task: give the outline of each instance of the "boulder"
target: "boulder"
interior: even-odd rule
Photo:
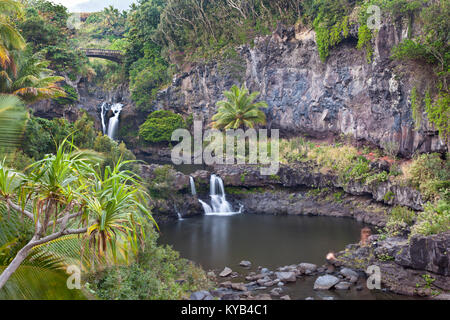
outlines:
[[[395,262],[400,265],[418,270],[424,270],[445,276],[450,276],[450,231],[447,232],[430,236],[416,235],[411,238],[409,244],[399,248],[395,254]]]
[[[250,261],[249,261],[244,260],[239,263],[240,266],[248,268],[252,266],[250,265],[252,265]]]
[[[199,291],[192,293],[189,299],[190,300],[212,300],[213,298],[213,297],[209,291],[203,290],[201,291]]]
[[[221,277],[226,277],[232,274],[232,269],[228,268],[230,267],[225,267],[223,271],[218,275]]]
[[[349,279],[354,278],[358,279],[359,276],[357,272],[349,268],[343,268],[340,270],[340,274],[344,276],[344,277]]]
[[[291,300],[290,296],[289,295],[285,295],[281,297],[280,296],[280,300]]]
[[[262,268],[261,270],[261,274],[265,274],[270,272],[271,271],[267,268]]]
[[[338,290],[347,290],[351,287],[351,283],[349,282],[341,281],[343,282],[339,282],[336,286],[335,284],[335,289]]]
[[[317,265],[309,263],[300,263],[298,266],[298,270],[303,274],[311,274],[317,271]]]
[[[296,282],[296,273],[291,271],[287,272],[276,272],[276,276],[280,281],[285,282]]]
[[[241,291],[245,291],[243,292],[247,291],[247,289],[245,285],[241,283],[232,283],[231,286],[232,289],[234,290]]]
[[[337,277],[330,275],[325,275],[317,278],[314,284],[314,290],[328,290],[335,286],[338,282],[339,284],[339,280]]]
[[[282,289],[280,288],[275,288],[271,290],[270,293],[270,294],[275,296],[279,296],[282,291]]]

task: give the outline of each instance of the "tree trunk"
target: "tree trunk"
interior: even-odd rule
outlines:
[[[18,268],[28,255],[29,251],[34,247],[34,243],[32,239],[28,244],[23,247],[17,254],[13,260],[3,272],[0,276],[0,290],[2,289],[5,284],[11,276]]]

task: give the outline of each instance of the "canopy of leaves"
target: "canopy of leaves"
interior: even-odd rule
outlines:
[[[173,131],[180,128],[185,128],[186,124],[182,116],[171,111],[159,110],[160,111],[155,111],[150,114],[145,122],[140,127],[139,133],[140,137],[146,141],[151,143],[166,142],[170,142]]]

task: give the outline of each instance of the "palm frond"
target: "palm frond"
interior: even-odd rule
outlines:
[[[11,95],[0,95],[0,147],[1,148],[9,149],[14,148],[20,145],[28,115],[26,108],[22,101],[18,97]]]

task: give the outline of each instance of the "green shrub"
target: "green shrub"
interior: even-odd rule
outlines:
[[[418,188],[425,200],[434,200],[448,198],[448,190],[450,187],[450,159],[442,160],[439,154],[434,153],[432,154],[423,154],[415,158],[407,170],[407,175],[409,180],[414,187]]]
[[[71,86],[66,84],[64,84],[63,86],[62,84],[62,89],[65,91],[66,95],[65,97],[59,97],[55,99],[54,99],[58,104],[63,105],[71,105],[77,102],[79,98],[77,91]]]
[[[73,123],[70,122],[63,118],[56,118],[51,120],[35,117],[31,117],[27,123],[22,148],[24,152],[27,156],[36,160],[40,160],[47,154],[54,153],[57,145],[70,135],[70,138],[77,147],[84,149],[92,149],[94,140],[96,135],[92,121],[85,113],[81,118]]]
[[[372,38],[372,31],[368,28],[366,24],[364,24],[359,27],[358,32],[358,38],[357,49],[362,50],[360,49],[365,49],[366,53],[366,59],[369,64],[372,61],[373,49],[371,42]]]
[[[153,198],[158,198],[167,199],[174,195],[177,191],[174,185],[176,171],[174,169],[171,165],[158,166],[153,172],[154,176],[148,183],[148,186],[150,194]]]
[[[386,229],[387,233],[391,236],[395,236],[400,235],[405,232],[406,232],[408,228],[414,223],[416,215],[415,212],[404,207],[396,206],[391,211],[388,217],[386,225]]]
[[[387,191],[384,196],[383,199],[386,202],[390,202],[395,196],[395,194],[391,191]]]
[[[421,234],[422,235],[428,235],[437,234],[442,232],[446,232],[450,230],[450,203],[447,201],[441,200],[436,203],[428,203],[425,205],[425,209],[423,213],[418,214],[416,223],[411,229],[411,235]]]
[[[133,263],[129,266],[114,266],[96,274],[91,274],[88,278],[89,288],[100,298],[106,300],[170,300],[185,299],[189,297],[190,292],[208,288],[209,282],[204,271],[187,260],[180,258],[179,253],[167,246],[165,247],[157,245],[157,240],[158,236],[155,231],[151,231],[146,238],[145,243],[140,249],[137,262]]]
[[[155,111],[150,114],[145,122],[140,126],[139,135],[146,141],[151,143],[166,142],[170,142],[173,131],[180,128],[185,128],[186,124],[184,120],[181,115],[173,113],[172,111],[161,110]]]
[[[340,203],[341,202],[343,201],[343,195],[344,195],[342,191],[340,192],[335,192],[333,195],[335,201]]]
[[[123,160],[130,160],[132,161],[136,159],[134,155],[131,151],[127,149],[125,143],[121,142],[120,144],[107,136],[99,133],[96,138],[93,145],[93,150],[102,153],[104,156],[104,161],[102,164],[102,168],[107,166],[114,167],[120,158]],[[138,167],[136,163],[124,164],[124,169],[133,171],[138,173]]]

